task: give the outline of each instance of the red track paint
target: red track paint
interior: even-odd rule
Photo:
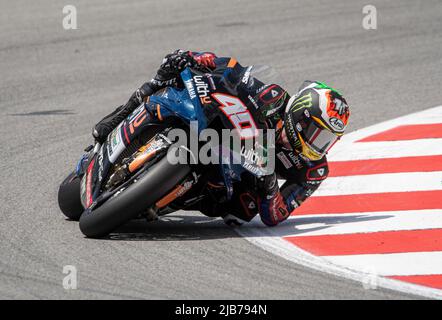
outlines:
[[[329,162],[329,177],[376,174],[389,173],[418,172],[442,171],[442,155],[438,155],[436,156],[418,156],[414,157],[392,158],[345,161]]]
[[[285,237],[284,239],[295,245],[316,255],[323,256],[351,255],[362,254],[381,254],[411,252],[419,252],[442,251],[442,229],[433,229],[431,230],[415,230],[378,232],[335,235],[309,236],[291,237]]]
[[[409,210],[438,209],[442,209],[442,190],[435,191],[424,191],[400,192],[364,194],[329,196],[313,196],[309,198],[298,208],[293,211],[291,215],[323,214],[330,213],[346,213],[367,212],[386,211]]]
[[[419,139],[438,138],[442,138],[442,123],[438,123],[436,124],[426,124],[404,125],[399,126],[392,129],[369,136],[355,142],[369,142],[390,141],[413,140]]]
[[[438,274],[439,275],[422,275],[400,276],[393,276],[387,277],[394,279],[412,283],[439,289],[442,289],[442,275]]]

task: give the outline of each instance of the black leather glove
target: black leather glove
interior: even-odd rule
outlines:
[[[196,62],[193,58],[189,53],[189,51],[184,51],[179,49],[165,56],[159,69],[155,77],[151,81],[152,84],[158,87],[162,87],[169,86],[175,84],[180,73],[187,67],[196,65]]]

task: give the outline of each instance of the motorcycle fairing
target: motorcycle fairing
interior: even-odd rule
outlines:
[[[89,160],[88,167],[82,179],[81,188],[81,197],[83,206],[86,208],[90,207],[100,194],[103,182],[107,176],[112,166],[122,153],[140,133],[144,131],[147,127],[152,125],[151,120],[151,116],[147,111],[143,103],[125,120],[116,127],[109,135],[107,139],[101,146],[96,154]]]

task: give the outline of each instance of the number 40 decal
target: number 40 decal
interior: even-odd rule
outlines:
[[[242,101],[238,98],[233,96],[228,95],[219,93],[215,93],[211,96],[216,99],[217,102],[221,104],[220,108],[233,125],[237,130],[242,140],[252,138],[258,136],[258,131],[255,123],[252,116],[249,111],[244,105]]]

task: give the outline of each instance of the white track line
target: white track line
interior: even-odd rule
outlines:
[[[354,194],[379,193],[413,191],[436,190],[442,190],[442,171],[434,171],[432,172],[420,172],[398,173],[379,174],[341,177],[330,177],[325,180],[314,194],[314,196],[328,196]]]
[[[332,263],[331,261],[311,254],[278,237],[267,236],[265,231],[269,229],[259,228],[236,228],[237,232],[253,244],[269,252],[299,265],[322,272],[330,274],[355,281],[360,282],[362,287],[366,283],[375,283],[376,287],[380,287],[384,288],[421,296],[433,299],[438,299],[442,300],[442,290],[438,290],[423,286],[383,277],[375,274],[371,269],[364,267],[363,269],[356,270],[343,266]]]
[[[336,150],[332,149],[327,157],[329,161],[338,161],[361,160],[370,159],[391,158],[423,156],[442,155],[442,139],[421,139],[419,140],[397,141],[373,142],[369,142],[353,143],[350,148],[348,145],[338,147],[338,143],[334,148],[336,147]]]
[[[349,267],[336,264],[329,260],[311,254],[280,238],[286,233],[278,233],[278,228],[268,228],[261,225],[255,228],[252,223],[248,228],[244,227],[235,229],[238,233],[252,243],[271,253],[303,266],[322,272],[349,279],[363,283],[367,283],[367,279],[372,283],[373,279],[376,286],[435,299],[442,299],[442,290],[382,277],[374,274],[365,267],[358,266],[356,270]],[[373,134],[393,128],[399,125],[433,123],[442,123],[442,105],[421,112],[408,115],[371,126],[354,132],[345,136],[334,148],[329,156],[330,160],[336,161],[343,160],[368,159],[373,158],[372,151],[367,148],[373,142],[357,143],[353,142]],[[376,146],[385,146],[376,148],[377,152],[375,158],[433,155],[442,155],[442,139],[423,139],[410,142],[397,141],[393,143],[383,142],[378,142]],[[376,226],[365,224],[362,229],[368,230]],[[426,224],[431,222],[427,220],[420,225],[424,229]],[[355,226],[354,232],[362,231]],[[422,211],[418,216],[432,213],[426,213]],[[355,149],[355,145],[366,146]],[[345,227],[336,226],[336,230]],[[439,226],[439,221],[432,227]],[[383,213],[370,213],[374,215]],[[408,225],[414,221],[409,220]],[[408,259],[402,263],[408,263]],[[355,155],[351,156],[349,151]],[[418,223],[416,229],[420,227]]]
[[[365,213],[351,213],[335,215],[331,214],[319,215],[293,216],[288,219],[288,221],[280,225],[277,229],[273,228],[268,228],[268,234],[275,237],[294,236],[313,236],[364,233],[391,231],[417,230],[442,228],[442,209],[440,210],[422,210],[396,211]],[[259,220],[257,216],[251,223],[244,225],[243,229],[250,228],[266,228]]]
[[[427,124],[442,123],[442,106],[432,108],[428,109],[414,113],[390,120],[351,132],[352,133],[344,136],[339,143],[335,145],[331,151],[331,154],[334,150],[334,149],[338,150],[347,147],[344,145],[350,144],[356,141],[371,135],[384,131],[391,129],[400,125],[415,124]]]
[[[362,269],[366,268],[382,276],[395,276],[418,275],[429,275],[442,274],[442,251],[436,251],[434,252],[410,252],[404,253],[382,254],[345,255],[339,256],[323,256],[323,258],[330,261],[334,264],[341,265],[354,269]]]

